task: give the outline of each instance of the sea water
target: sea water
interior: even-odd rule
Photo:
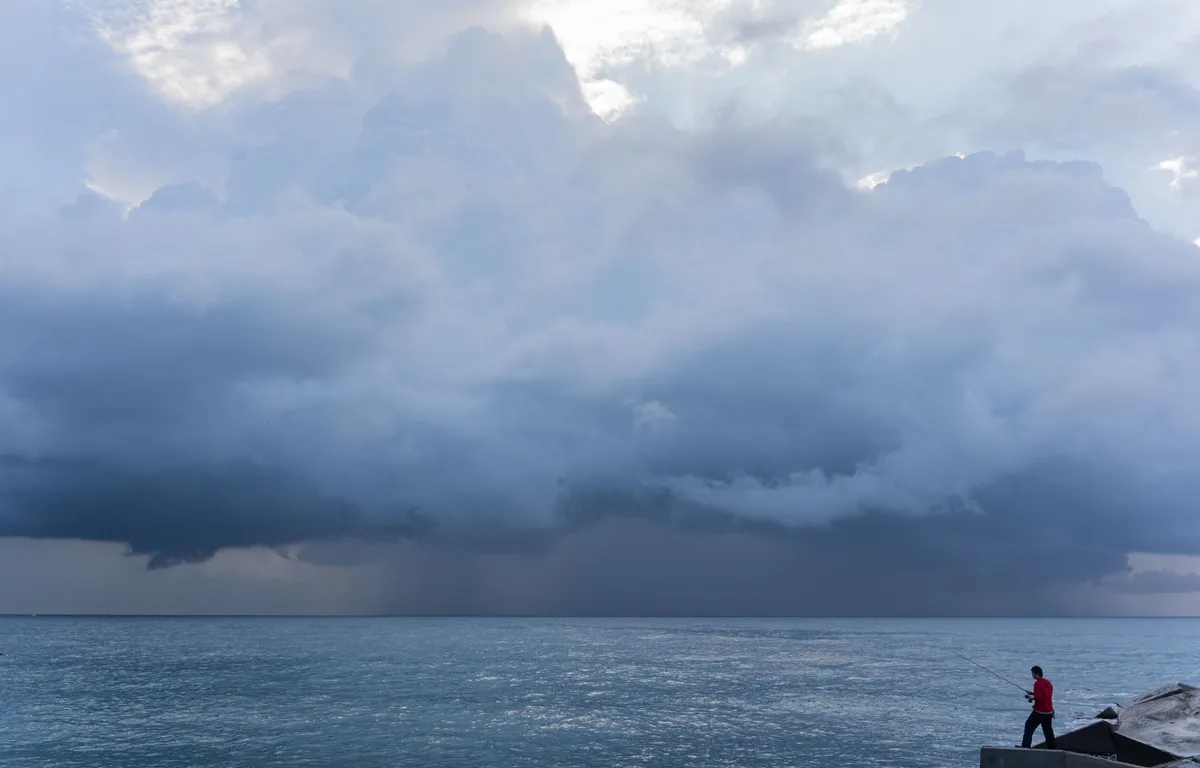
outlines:
[[[980,745],[1016,745],[1028,708],[1019,689],[964,661],[961,653],[1021,685],[1029,684],[1028,668],[1038,662],[1055,684],[1059,731],[1086,722],[1111,701],[1172,681],[1200,680],[1200,620],[730,620],[170,618],[42,618],[0,618],[0,722],[0,767],[44,766],[422,766],[737,766],[741,768],[977,765]]]

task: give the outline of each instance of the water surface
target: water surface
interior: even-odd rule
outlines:
[[[680,620],[0,618],[0,703],[0,764],[7,768],[42,766],[401,766],[485,768],[504,766],[813,766],[976,766],[980,744],[1016,745],[1027,709],[1020,692],[956,657],[960,652],[1024,684],[1032,663],[1041,663],[1056,686],[1060,730],[1086,721],[1113,699],[1177,680],[1200,680],[1200,620]]]

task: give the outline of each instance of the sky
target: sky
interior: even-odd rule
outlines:
[[[612,0],[10,0],[0,5],[0,589],[0,612],[647,615],[1200,615],[1200,283],[1200,6],[1189,0]]]

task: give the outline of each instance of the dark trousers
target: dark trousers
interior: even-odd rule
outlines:
[[[1040,725],[1044,735],[1046,748],[1055,749],[1055,737],[1052,724],[1054,713],[1039,713],[1035,711],[1031,713],[1025,724],[1022,747],[1030,748],[1034,732]]]

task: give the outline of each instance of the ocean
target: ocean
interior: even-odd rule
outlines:
[[[0,742],[2,768],[225,766],[464,766],[663,766],[964,768],[977,765],[980,745],[1017,745],[1028,709],[1019,691],[955,655],[963,654],[1023,685],[1036,662],[1055,684],[1059,732],[1087,721],[1111,701],[1169,682],[1200,680],[1200,620],[978,620],[227,618],[29,618],[0,618]]]

